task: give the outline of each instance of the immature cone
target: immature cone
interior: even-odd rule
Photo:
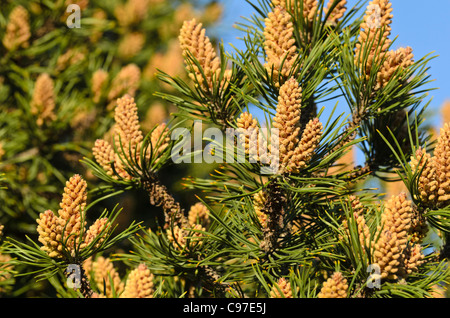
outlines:
[[[109,222],[108,218],[100,218],[102,219],[97,219],[87,230],[85,235],[84,242],[81,246],[83,247],[87,246],[93,242],[96,241],[94,248],[98,248],[104,241],[107,234],[111,227],[111,225]]]
[[[273,127],[278,129],[279,146],[278,149],[271,148],[272,156],[277,155],[278,157],[280,166],[279,173],[290,172],[296,172],[305,167],[313,155],[321,137],[323,125],[318,118],[314,118],[307,123],[300,137],[301,90],[298,83],[294,78],[291,78],[280,87],[277,109],[275,117],[273,119]],[[274,149],[277,153],[273,154]]]
[[[76,174],[69,179],[66,184],[58,212],[59,216],[64,220],[69,220],[72,216],[81,214],[86,206],[87,196],[87,185],[86,181],[82,179],[80,175]]]
[[[278,129],[279,133],[279,162],[282,170],[288,165],[294,154],[295,149],[299,141],[298,137],[300,132],[300,126],[299,126],[301,107],[301,89],[298,82],[293,78],[291,78],[282,85],[279,92],[278,103],[275,116],[273,119],[273,127]]]
[[[358,197],[351,195],[349,199],[351,206],[351,210],[353,214],[354,221],[357,229],[360,243],[362,247],[362,251],[365,251],[365,247],[368,247],[370,242],[370,230],[366,223],[365,216],[364,218],[365,213],[365,209],[363,205],[360,201]],[[349,234],[349,220],[345,219],[341,222],[344,228]]]
[[[121,96],[126,95],[135,96],[136,91],[139,87],[141,75],[141,71],[137,65],[132,63],[127,65],[122,68],[112,81],[110,90],[108,94],[108,100],[113,101]]]
[[[318,4],[319,6],[318,0],[302,0],[302,4],[298,3],[297,8],[300,14],[301,6],[302,5],[303,7],[303,17],[311,22],[317,14]],[[272,2],[272,6],[274,7],[279,6],[283,8],[292,13],[294,13],[295,6],[294,2],[297,0],[273,0]]]
[[[267,197],[266,193],[262,190],[258,191],[253,197],[253,204],[254,210],[262,228],[265,228],[267,225],[267,216],[264,212],[265,207],[267,202]]]
[[[250,162],[258,160],[258,138],[257,140],[259,130],[258,123],[256,119],[248,112],[242,112],[237,121],[238,131],[240,135],[240,142],[244,149],[246,155],[249,155]]]
[[[381,273],[381,278],[397,279],[405,276],[405,259],[407,262],[408,246],[408,242],[410,239],[412,231],[412,221],[414,214],[411,200],[407,200],[405,192],[393,197],[386,202],[381,218],[380,236],[374,246],[374,260],[380,267]]]
[[[144,138],[140,128],[137,105],[136,104],[133,97],[126,95],[125,96],[117,100],[117,105],[115,109],[115,117],[114,135],[116,147],[121,153],[121,146],[124,150],[124,155],[128,157],[130,149],[132,153],[137,152],[136,146],[140,144]]]
[[[418,148],[415,153],[411,158],[410,165],[413,173],[422,171],[421,172],[418,177],[418,188],[419,194],[421,201],[427,205],[434,206],[437,199],[438,182],[436,179],[436,158],[427,153],[425,149]]]
[[[360,34],[356,45],[355,56],[355,62],[361,67],[365,67],[365,75],[366,79],[369,79],[374,62],[382,59],[391,43],[391,39],[387,39],[391,33],[392,13],[391,3],[387,0],[374,0],[369,3],[366,9],[364,20],[361,26]],[[368,56],[366,65],[362,65],[364,57],[364,51],[368,50]]]
[[[346,6],[347,4],[347,0],[340,0],[331,12],[328,18],[327,19],[328,22],[335,25],[337,24],[339,19],[341,19],[344,15],[347,9]],[[327,5],[324,9],[324,14],[326,15],[330,11],[331,7],[335,1],[336,0],[329,0]]]
[[[126,59],[130,59],[137,55],[141,51],[145,44],[145,35],[140,32],[132,32],[125,35],[121,41],[120,41],[118,49],[118,53],[120,57]]]
[[[80,175],[73,175],[66,183],[60,204],[60,208],[56,216],[52,211],[48,210],[41,214],[36,221],[38,224],[37,230],[39,234],[38,240],[43,244],[42,248],[50,257],[59,258],[63,257],[63,243],[67,250],[73,254],[77,248],[84,248],[98,237],[103,229],[108,229],[110,225],[107,219],[99,219],[85,232],[86,221],[85,221],[85,212],[87,197],[87,185],[86,181],[82,179]],[[97,242],[101,244],[105,238],[101,237]]]
[[[437,194],[438,195],[437,200],[438,201],[437,205],[441,208],[450,204],[450,125],[446,122],[441,129],[437,144],[434,151],[434,156],[436,159],[436,179],[439,184]]]
[[[180,45],[182,49],[186,64],[191,67],[189,75],[193,80],[198,82],[201,87],[208,90],[212,89],[214,80],[216,79],[220,72],[220,60],[217,56],[208,36],[205,35],[206,31],[202,26],[202,23],[197,23],[197,19],[192,19],[184,22],[180,32],[179,39]],[[191,55],[198,61],[200,68],[194,63],[188,63],[188,56]]]
[[[323,283],[321,290],[318,295],[318,298],[347,298],[347,294],[348,286],[347,281],[344,277],[341,272],[335,272],[328,280]]]
[[[117,105],[115,109],[115,125],[113,128],[113,136],[116,150],[106,140],[100,139],[97,140],[92,150],[96,162],[105,170],[107,174],[117,178],[114,171],[122,178],[127,179],[132,179],[132,176],[127,172],[125,168],[127,164],[132,164],[135,162],[139,164],[141,159],[140,152],[143,145],[144,137],[141,128],[138,115],[138,109],[133,96],[126,95],[121,98],[117,99]],[[146,159],[158,157],[169,145],[170,141],[169,130],[165,123],[160,123],[152,132],[150,138],[151,143],[144,156]],[[113,161],[113,167],[110,165]]]
[[[140,146],[143,139],[143,135],[140,128],[137,105],[136,104],[133,97],[127,95],[117,100],[117,105],[115,109],[115,113],[114,140],[117,151],[116,158],[116,164],[120,170],[123,170],[124,162],[129,162],[139,161],[140,151]],[[124,178],[132,178],[124,171],[119,174]]]
[[[405,248],[408,239],[408,235],[410,231],[412,223],[411,224],[414,211],[413,210],[412,201],[408,200],[406,194],[404,192],[396,196],[393,196],[386,202],[384,211],[381,217],[381,221],[384,230],[388,230],[397,234],[397,240],[399,240],[401,245]]]
[[[128,0],[123,4],[115,6],[114,10],[114,14],[120,26],[124,27],[128,27],[132,25],[140,22],[147,16],[150,4],[155,1],[147,0]]]
[[[75,243],[78,244],[81,242],[75,242],[84,227],[86,222],[82,222],[82,214],[86,205],[87,190],[86,192],[87,183],[78,175],[75,175],[67,180],[57,217],[50,209],[40,214],[40,218],[36,220],[38,224],[37,230],[39,234],[38,240],[43,244],[42,249],[48,253],[50,257],[58,258],[62,256],[63,242],[69,250],[73,248]]]
[[[86,260],[83,264],[84,269],[89,276],[91,281],[95,283],[101,294],[100,296],[104,296],[111,299],[114,295],[119,295],[123,292],[124,288],[124,284],[121,280],[119,274],[114,267],[112,261],[108,258],[101,256],[97,256],[94,261],[92,257]]]
[[[399,69],[405,69],[414,63],[414,56],[412,52],[412,48],[408,47],[404,48],[400,48],[397,50],[392,50],[388,51],[386,55],[386,59],[383,64],[378,74],[376,90],[385,87],[389,81]]]
[[[423,169],[418,178],[418,188],[421,201],[429,207],[434,209],[444,207],[450,204],[450,152],[449,148],[450,142],[450,125],[446,122],[441,130],[434,152],[434,157],[426,153],[424,149],[419,148],[411,159],[410,165],[413,172]]]
[[[292,156],[291,161],[289,165],[289,170],[294,171],[304,168],[312,157],[319,143],[322,133],[323,126],[318,118],[313,118],[315,119],[310,120],[303,131],[302,136]]]
[[[28,12],[24,7],[19,5],[14,8],[11,12],[9,16],[9,20],[6,26],[6,30],[5,35],[2,42],[6,49],[12,51],[21,47],[26,49],[29,45],[29,40],[31,36],[30,29],[29,20],[29,16]]]
[[[277,283],[273,286],[270,292],[270,298],[293,298],[291,286],[290,282],[284,278],[280,278]]]
[[[319,5],[318,0],[303,0],[303,17],[310,21],[312,21],[317,14],[318,6]]]
[[[170,227],[167,231],[167,236],[169,241],[171,241],[178,250],[184,250],[187,246],[193,247],[202,244],[201,238],[203,234],[196,231],[205,231],[205,228],[200,224],[195,224],[192,228],[193,231],[187,228],[182,228],[176,225],[171,230]]]
[[[282,85],[284,79],[290,76],[293,67],[298,55],[294,35],[293,37],[294,28],[291,16],[282,6],[276,6],[271,13],[270,11],[265,21],[264,36],[265,40],[264,44],[264,48],[266,55],[266,62],[265,67],[269,75],[273,74],[272,78],[276,86]]]
[[[114,151],[111,145],[106,141],[102,139],[97,139],[95,142],[93,149],[92,148],[93,155],[96,161],[106,172],[109,176],[113,176],[114,174],[113,167],[112,169],[111,163],[114,161],[115,157]]]
[[[394,279],[399,279],[399,270],[401,270],[404,245],[397,238],[397,233],[386,230],[381,233],[379,238],[375,245],[375,250],[374,254],[375,262],[379,265],[381,272],[381,278]]]
[[[108,75],[108,74],[105,70],[101,69],[100,69],[96,71],[95,71],[92,77],[92,79],[91,90],[94,96],[93,95],[93,100],[96,104],[97,103],[99,102],[105,88],[105,84],[107,83]]]
[[[120,298],[152,298],[155,291],[153,282],[154,276],[150,271],[145,264],[140,264],[137,268],[130,272],[127,278],[124,291],[120,296]]]
[[[85,206],[86,208],[87,196],[87,185],[86,181],[82,179],[80,175],[77,174],[70,178],[66,183],[66,184],[58,212],[59,217],[62,219],[65,225],[64,238],[68,238],[67,245],[71,248],[80,234],[86,223],[86,221],[82,222]],[[75,243],[79,245],[79,242]]]
[[[83,60],[86,56],[86,55],[82,50],[68,49],[66,52],[59,56],[56,64],[56,68],[58,71],[62,71],[69,67],[69,66],[74,65]]]
[[[36,121],[39,126],[41,126],[49,121],[53,121],[57,118],[54,112],[55,104],[54,83],[50,76],[46,73],[44,73],[39,75],[36,81],[30,106],[31,106],[31,113],[37,117]]]
[[[196,224],[200,224],[204,226],[208,224],[209,222],[209,210],[203,203],[199,202],[193,205],[192,205],[188,213],[188,217],[189,225],[192,227],[196,225]]]
[[[50,257],[54,258],[58,258],[62,257],[62,253],[63,247],[61,242],[62,240],[62,234],[64,226],[64,222],[59,218],[51,211],[47,210],[39,215],[39,219],[36,220],[38,224],[37,231],[39,235],[38,240],[44,245],[40,248],[47,253]]]
[[[156,157],[160,156],[163,152],[169,145],[170,139],[168,126],[164,123],[159,123],[156,127],[152,132],[150,137],[152,150],[153,152],[153,156]]]

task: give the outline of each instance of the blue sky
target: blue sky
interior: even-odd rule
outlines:
[[[439,110],[445,100],[450,100],[450,0],[430,0],[426,1],[410,0],[391,0],[393,9],[392,38],[398,36],[394,46],[411,46],[416,59],[419,59],[429,53],[438,56],[429,63],[431,78],[435,80],[429,87],[439,88],[430,92],[432,99],[429,110],[434,111],[435,115],[428,119],[437,127],[442,125]],[[235,22],[243,21],[242,17],[249,17],[253,12],[253,8],[244,0],[220,0],[224,5],[224,19],[217,30],[227,49],[232,49],[227,45],[232,42],[234,46],[242,48],[242,43],[235,38],[242,34],[232,27]],[[354,0],[348,0],[348,7],[352,7],[358,1]]]

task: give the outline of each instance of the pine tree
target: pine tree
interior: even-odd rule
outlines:
[[[448,169],[449,124],[445,123],[434,143],[425,122],[429,79],[428,66],[431,56],[415,57],[410,47],[396,49],[390,25],[395,17],[392,4],[387,0],[376,0],[347,9],[347,1],[249,0],[256,13],[238,25],[245,48],[226,53],[222,43],[214,47],[204,24],[195,19],[188,19],[180,26],[178,39],[185,65],[185,75],[174,76],[160,70],[156,77],[171,90],[155,92],[156,96],[177,106],[177,111],[168,122],[155,124],[146,134],[138,111],[141,100],[128,93],[117,96],[110,102],[114,115],[110,133],[97,139],[81,163],[104,184],[94,191],[95,201],[87,206],[84,183],[78,174],[67,181],[58,214],[46,209],[38,221],[39,241],[6,239],[5,252],[16,255],[15,266],[33,263],[40,268],[38,277],[51,280],[63,297],[181,297],[372,298],[433,298],[437,287],[448,283],[449,194]],[[150,225],[135,219],[114,237],[108,229],[116,223],[118,211],[105,212],[88,227],[83,218],[95,204],[133,190],[142,192],[148,205],[158,207],[160,213]],[[215,167],[208,177],[183,177],[184,191],[195,191],[196,203],[185,206],[168,186],[161,172],[181,164],[202,165],[206,160]],[[374,180],[390,183],[402,182],[405,189],[386,196],[367,185]],[[78,264],[80,284],[76,292],[64,287],[64,270]],[[107,257],[103,253],[125,239],[130,243],[130,252],[118,251]],[[363,153],[364,162],[354,166],[354,160],[344,160],[356,147]],[[126,275],[120,276],[112,262],[125,265]],[[348,107],[341,115],[338,103]]]

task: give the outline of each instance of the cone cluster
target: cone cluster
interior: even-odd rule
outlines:
[[[363,21],[360,27],[360,32],[355,51],[355,63],[361,70],[366,80],[369,80],[373,68],[378,64],[380,64],[377,74],[377,81],[374,88],[376,90],[384,88],[397,71],[408,67],[413,64],[413,56],[411,47],[401,48],[397,50],[388,50],[392,42],[389,38],[392,29],[391,26],[393,15],[392,3],[388,0],[373,0],[367,6]]]
[[[276,282],[278,283],[275,283],[270,292],[270,298],[293,298],[293,296],[290,282],[286,279],[285,278],[281,278]]]
[[[99,69],[93,73],[91,83],[91,90],[93,94],[93,100],[96,104],[97,103],[99,102],[108,80],[108,72],[102,69]]]
[[[263,164],[270,164],[277,173],[295,173],[306,166],[314,154],[314,152],[318,145],[322,134],[323,125],[318,118],[311,119],[301,131],[301,117],[302,97],[301,88],[295,78],[291,77],[279,88],[278,102],[275,115],[273,119],[273,128],[277,130],[271,134],[270,137],[263,136],[263,132],[258,126],[258,122],[252,115],[247,112],[241,113],[237,120],[237,124],[239,135],[239,142],[248,156],[251,162],[259,162]],[[269,151],[263,147],[268,142]]]
[[[279,172],[295,172],[305,167],[312,156],[319,143],[322,133],[323,126],[317,118],[310,120],[300,136],[301,93],[301,89],[298,83],[294,78],[290,78],[286,83],[281,86],[279,93],[278,103],[275,116],[273,126],[278,129],[279,147],[278,151],[279,165]],[[272,156],[276,155],[272,146]]]
[[[191,248],[202,244],[203,233],[206,229],[209,223],[209,212],[207,207],[202,203],[198,202],[189,209],[187,218],[184,222],[180,222],[176,224],[171,228],[169,227],[166,232],[168,240],[175,246],[175,248],[181,251],[185,250],[187,248]]]
[[[339,272],[335,272],[332,276],[325,281],[318,295],[318,298],[347,298],[347,294],[348,288],[347,279]]]
[[[32,100],[30,104],[31,108],[31,113],[36,116],[36,123],[40,126],[47,124],[55,120],[56,116],[54,112],[55,104],[54,83],[51,77],[47,73],[43,73],[38,76],[36,81],[33,93]]]
[[[270,11],[265,21],[264,36],[264,48],[266,55],[266,60],[265,67],[269,75],[271,75],[275,85],[279,86],[283,83],[285,79],[289,77],[297,56],[297,48],[295,44],[295,39],[293,35],[294,31],[294,27],[291,16],[283,6],[276,6],[271,13]]]
[[[86,260],[83,264],[83,266],[90,279],[91,282],[95,283],[101,295],[107,298],[111,298],[115,295],[119,295],[123,292],[124,288],[124,284],[121,280],[120,276],[118,272],[115,268],[110,258],[101,256],[99,256],[94,259],[91,257]]]
[[[332,24],[337,24],[338,22],[344,15],[347,10],[347,0],[340,0],[336,5],[331,12],[330,11],[332,4],[333,6],[334,0],[329,0],[326,7],[324,8],[324,12],[325,16],[329,11],[331,13],[330,14],[326,20]]]
[[[264,212],[265,207],[267,202],[267,195],[265,191],[261,190],[260,191],[253,195],[253,205],[256,216],[262,228],[265,228],[267,225],[267,216]]]
[[[257,119],[247,112],[243,112],[237,120],[237,124],[239,136],[239,140],[243,148],[246,155],[248,155],[251,161],[258,161],[259,157],[258,153],[259,145],[258,140],[259,128]]]
[[[209,216],[209,210],[203,203],[199,202],[190,207],[190,209],[188,212],[188,221],[190,226],[194,226],[197,224],[201,224],[202,226],[206,226],[208,225],[210,221]]]
[[[152,298],[155,291],[153,282],[154,276],[150,271],[145,264],[140,264],[139,266],[129,273],[125,284],[125,288],[123,292],[120,296],[120,298]]]
[[[410,165],[413,172],[420,172],[417,181],[419,198],[424,205],[433,209],[445,207],[450,204],[450,151],[449,147],[450,143],[450,125],[446,122],[443,128],[441,128],[437,143],[432,157],[424,148],[419,148],[411,158]]]
[[[213,87],[214,82],[220,74],[221,66],[220,60],[208,36],[206,36],[206,30],[200,22],[199,24],[195,18],[191,20],[185,21],[180,31],[179,40],[185,60],[186,64],[189,68],[189,76],[204,89],[211,91]],[[198,61],[199,65],[188,62],[190,55]]]
[[[272,0],[272,7],[280,6],[292,13],[294,13],[295,7],[295,2],[297,1],[297,10],[300,11],[302,5],[303,9],[303,17],[311,21],[320,13],[318,12],[319,2],[316,0],[304,0],[300,1],[294,0]],[[346,6],[347,4],[347,0],[340,0],[333,9],[330,14],[327,20],[328,22],[332,22],[332,24],[337,24],[338,20],[342,18],[347,10]],[[324,7],[324,15],[328,14],[335,0],[329,0],[326,7]]]
[[[3,44],[7,49],[11,51],[15,50],[19,48],[27,48],[29,45],[29,40],[31,36],[29,20],[29,13],[24,7],[19,5],[14,8],[10,13],[8,22],[6,26],[6,30],[5,34],[3,38]]]
[[[139,87],[141,75],[141,71],[139,67],[135,64],[131,63],[122,67],[116,76],[112,80],[110,88],[107,97],[108,101],[112,102],[113,101],[124,95],[135,96],[136,92]]]
[[[382,279],[396,280],[407,276],[422,263],[424,257],[422,253],[420,244],[410,240],[415,229],[413,226],[416,215],[411,201],[407,199],[405,192],[399,195],[393,196],[386,202],[384,210],[381,217],[381,224],[378,229],[379,237],[374,246],[374,260],[380,267],[381,272],[380,274]]]
[[[113,137],[116,150],[107,140],[101,139],[96,140],[92,152],[96,161],[107,173],[115,178],[132,179],[132,177],[126,170],[127,164],[140,163],[140,152],[144,138],[140,126],[137,107],[133,97],[127,95],[117,100],[117,105],[115,109],[115,124],[113,132]],[[168,130],[165,123],[161,123],[152,131],[151,138],[151,149],[148,149],[144,155],[148,159],[158,157],[168,145],[170,138],[168,135]]]
[[[357,228],[359,240],[362,247],[362,251],[365,251],[365,247],[369,247],[370,243],[370,230],[366,223],[365,216],[365,212],[366,214],[365,208],[358,197],[351,195],[349,199],[351,210],[352,215],[353,213],[353,219],[346,219],[342,222],[345,232],[349,233],[349,222],[355,222],[356,230]]]
[[[64,255],[64,248],[72,254],[78,249],[86,247],[95,241],[96,246],[101,243],[110,228],[110,224],[106,218],[98,219],[86,230],[85,211],[87,195],[87,186],[86,181],[82,179],[80,175],[75,175],[67,181],[57,215],[52,211],[48,210],[41,214],[37,220],[38,225],[37,230],[39,236],[38,240],[42,243],[41,249],[47,253],[50,257],[57,258],[62,258]]]

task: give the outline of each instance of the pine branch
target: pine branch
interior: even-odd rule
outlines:
[[[176,226],[178,226],[181,228],[189,228],[189,225],[183,210],[180,205],[169,192],[166,186],[165,186],[158,180],[151,180],[142,182],[143,188],[148,192],[150,199],[150,204],[157,206],[162,206],[165,214],[165,228]]]
[[[272,253],[277,249],[279,240],[287,231],[285,224],[285,209],[286,199],[281,188],[275,179],[270,181],[267,187],[266,194],[266,203],[262,209],[262,211],[267,217],[266,225],[263,229],[263,239],[260,245],[263,251],[268,254]]]

